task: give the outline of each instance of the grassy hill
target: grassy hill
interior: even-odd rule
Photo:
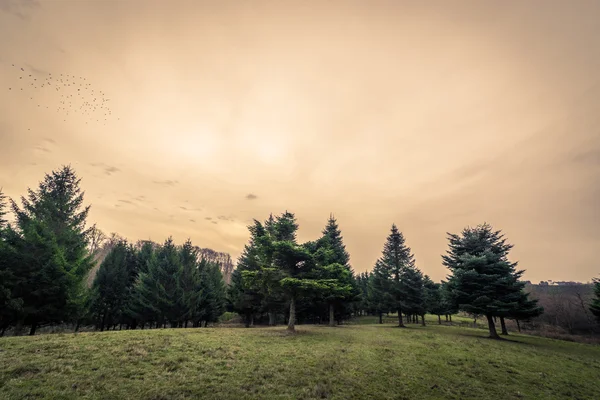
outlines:
[[[288,335],[283,327],[246,329],[224,328],[177,329],[44,335],[29,337],[0,338],[0,391],[2,399],[39,398],[66,399],[78,398],[105,399],[129,398],[162,399],[205,398],[210,399],[313,399],[317,398],[350,399],[600,399],[600,347],[516,334],[503,341],[488,340],[484,330],[432,325],[426,327],[412,326],[404,330],[388,325],[356,324],[342,327],[300,326],[298,334]]]

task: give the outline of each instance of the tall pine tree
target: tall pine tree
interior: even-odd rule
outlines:
[[[414,265],[414,257],[410,249],[406,244],[403,234],[398,230],[395,224],[393,224],[382,253],[373,270],[374,282],[373,286],[380,303],[380,316],[385,308],[397,311],[398,315],[399,326],[404,328],[403,317],[403,312],[414,312],[420,309],[421,300],[418,292],[422,290],[422,281],[419,276],[419,272]]]
[[[30,334],[34,334],[39,324],[77,321],[83,316],[85,301],[85,279],[93,264],[92,258],[88,251],[88,238],[89,230],[85,225],[90,206],[83,207],[84,194],[80,188],[80,180],[70,165],[46,175],[36,191],[28,189],[28,196],[21,198],[21,206],[12,200],[12,207],[16,217],[16,224],[19,237],[15,242],[15,250],[18,254],[19,263],[15,272],[18,282],[16,286],[17,297],[23,297],[23,310],[20,320],[31,326]]]
[[[495,328],[494,317],[502,317],[518,310],[520,301],[522,301],[524,283],[519,280],[524,271],[516,271],[517,263],[508,261],[508,254],[514,245],[507,243],[501,231],[495,230],[488,224],[483,224],[473,228],[464,228],[460,235],[448,233],[449,249],[443,257],[443,263],[450,269],[451,274],[448,285],[454,303],[466,312],[487,316],[490,338],[499,338]]]

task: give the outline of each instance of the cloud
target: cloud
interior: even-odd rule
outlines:
[[[29,13],[35,8],[39,8],[40,4],[38,0],[0,0],[0,10],[24,20],[29,18]]]
[[[194,223],[197,222],[193,219],[189,219],[189,221]]]
[[[154,180],[153,183],[156,184],[160,185],[169,186],[171,187],[174,186],[179,183],[177,180],[166,180],[160,181]]]
[[[212,221],[213,224],[218,224],[218,222],[216,221]]]
[[[211,221],[212,219],[212,217],[205,217],[205,220]]]
[[[56,141],[54,139],[50,138],[47,138],[47,137],[43,139],[45,142],[53,144],[56,144]]]
[[[113,174],[113,173],[120,172],[120,169],[116,167],[112,166],[106,166],[104,169],[105,174],[109,176]]]
[[[135,203],[131,202],[133,201],[120,199],[119,201],[118,199],[118,202],[125,203],[125,204],[129,204],[133,205]]]
[[[179,208],[186,211],[189,210],[185,207],[181,206]]]
[[[112,174],[122,171],[117,167],[113,166],[102,163],[90,163],[89,165],[93,167],[100,168],[102,169],[105,175],[109,176],[114,175]]]
[[[33,148],[33,149],[39,152],[47,153],[51,153],[52,152],[49,148],[42,145],[38,145]]]
[[[231,217],[229,217],[222,215],[218,216],[217,217],[218,220],[232,222],[234,219]]]
[[[252,193],[250,193],[245,196],[245,198],[248,200],[254,200],[258,198],[258,196]]]

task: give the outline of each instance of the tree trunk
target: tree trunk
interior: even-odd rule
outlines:
[[[438,315],[438,323],[440,326],[442,322],[441,319],[441,315]]]
[[[77,320],[76,325],[74,329],[74,332],[78,332],[80,327],[80,320]]]
[[[518,332],[521,333],[521,331],[520,324],[518,319],[516,319],[517,329],[518,327]]]
[[[449,318],[450,325],[452,325],[452,316],[450,313]]]
[[[422,326],[426,326],[425,319],[425,314],[422,314],[421,316]]]
[[[379,324],[383,324],[383,314],[381,311],[379,314]]]
[[[401,308],[398,308],[398,313],[399,325],[397,326],[401,327],[405,327],[404,323],[403,322],[402,312]]]
[[[245,327],[248,328],[250,327],[250,315],[252,314],[247,314],[245,320]]]
[[[508,332],[505,324],[505,320],[504,317],[500,317],[501,327],[502,330],[501,334],[504,335],[508,335]]]
[[[332,302],[329,306],[329,326],[331,327],[335,326],[334,308],[334,304]]]
[[[448,321],[448,314],[445,314],[445,319],[447,323]]]
[[[4,325],[1,330],[0,333],[0,337],[3,337],[7,328],[7,327],[8,326]]]
[[[491,338],[496,339],[500,339],[496,331],[494,320],[492,316],[490,315],[486,315],[488,322],[490,337]]]
[[[269,326],[275,326],[276,324],[276,316],[274,312],[270,312],[268,313],[269,321]]]
[[[292,296],[290,303],[290,312],[288,325],[287,330],[290,331],[294,332],[295,330],[296,309],[296,301],[294,296]]]
[[[35,335],[35,334],[37,327],[37,321],[33,321],[31,327],[29,334],[31,336]]]
[[[253,312],[250,316],[250,327],[254,327],[254,315]]]

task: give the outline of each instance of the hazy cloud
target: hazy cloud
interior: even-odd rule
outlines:
[[[133,205],[134,203],[132,201],[128,200],[120,199],[121,200],[117,200],[122,203],[129,204]]]
[[[28,19],[33,9],[37,8],[41,5],[38,0],[0,0],[0,11],[2,11],[15,16],[21,19]]]
[[[258,196],[252,193],[248,194],[244,197],[248,200],[254,200],[258,198]]]
[[[197,222],[193,219],[189,219],[189,221],[194,223]]]
[[[171,187],[177,185],[179,182],[176,180],[164,180],[160,181],[154,180],[153,183],[158,185],[169,186]]]

